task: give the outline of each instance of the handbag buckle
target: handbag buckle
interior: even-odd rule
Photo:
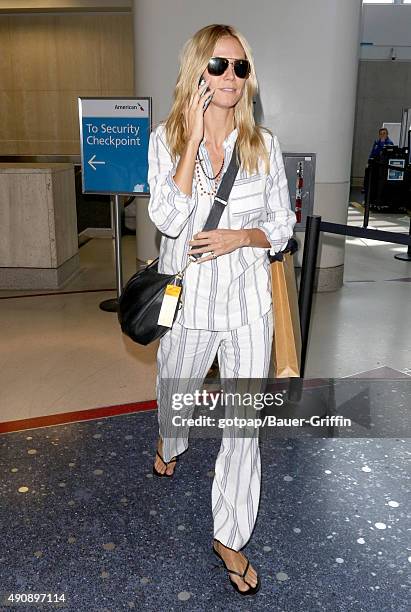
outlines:
[[[191,259],[191,256],[189,256],[189,260],[187,264],[181,271],[177,273],[175,278],[183,279],[183,276],[186,270],[190,264],[194,261],[196,261],[195,259]]]

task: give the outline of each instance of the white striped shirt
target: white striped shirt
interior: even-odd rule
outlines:
[[[235,329],[253,322],[267,313],[272,306],[270,266],[267,254],[269,248],[251,247],[242,247],[204,263],[190,263],[184,276],[182,297],[183,305],[176,320],[185,327],[195,329],[205,329],[218,331]],[[213,203],[212,196],[201,195],[194,175],[191,197],[180,191],[173,179],[178,161],[173,165],[167,145],[164,124],[160,124],[150,135],[148,180],[150,188],[149,216],[162,235],[160,249],[158,271],[167,274],[177,273],[187,265],[188,259],[189,242],[204,226]],[[227,205],[221,217],[218,228],[238,229],[245,228],[258,228],[264,231],[271,246],[270,253],[274,254],[284,248],[292,235],[296,219],[295,214],[291,209],[287,182],[281,153],[277,137],[263,131],[270,160],[270,171],[266,175],[263,160],[259,161],[259,173],[250,175],[240,168],[235,181]],[[224,158],[223,174],[227,169],[238,133],[235,128],[223,142]],[[207,174],[213,177],[213,168],[203,139],[199,147],[199,154]],[[211,191],[212,183],[202,174],[201,181]]]

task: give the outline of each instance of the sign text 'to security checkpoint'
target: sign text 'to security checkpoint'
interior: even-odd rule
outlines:
[[[83,193],[97,193],[125,195],[148,194],[149,188],[147,180],[148,168],[148,146],[151,127],[151,98],[79,98],[79,115],[81,150]]]

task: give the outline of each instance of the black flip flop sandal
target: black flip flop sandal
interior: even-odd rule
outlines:
[[[174,473],[170,474],[165,473],[167,472],[162,473],[158,472],[154,466],[153,464],[153,472],[156,476],[161,477],[165,477],[169,478],[173,477]],[[165,462],[163,458],[158,451],[156,453],[166,466],[167,470],[167,466],[171,463],[176,463],[178,459],[178,457],[176,457],[172,458],[169,462]]]
[[[250,588],[246,591],[241,591],[236,583],[230,579],[230,582],[233,587],[240,595],[245,596],[251,596],[256,594],[260,590],[261,584],[261,580],[259,576],[257,576],[257,583],[254,587],[248,583],[245,579],[250,563],[248,559],[247,560],[246,568],[242,574],[234,570],[230,570],[226,565],[223,559],[213,546],[212,549],[215,555],[223,562],[224,568],[221,567],[221,565],[216,566],[226,570],[230,573],[240,576],[243,580]]]

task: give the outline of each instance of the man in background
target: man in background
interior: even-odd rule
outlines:
[[[370,163],[370,160],[377,158],[382,150],[385,146],[394,144],[389,137],[387,128],[383,127],[379,129],[378,139],[375,140],[372,147],[369,155],[368,164]],[[369,164],[365,170],[364,181],[364,185],[361,193],[366,193],[368,188],[369,172]]]

